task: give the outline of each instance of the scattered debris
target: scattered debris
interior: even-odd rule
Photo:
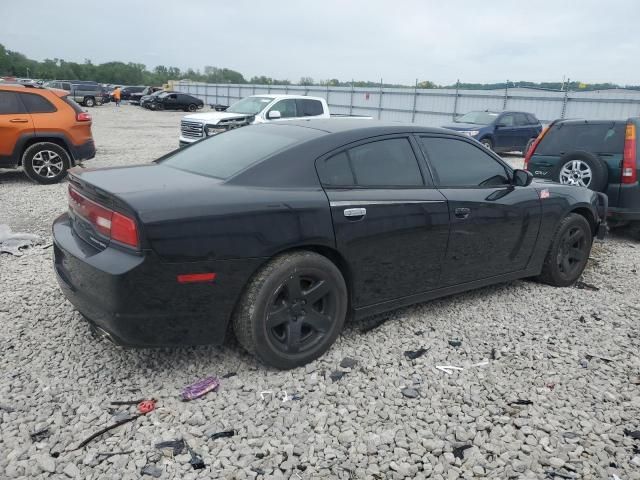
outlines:
[[[155,444],[155,448],[160,450],[164,453],[170,450],[173,456],[179,455],[183,453],[185,449],[185,443],[183,439],[176,440],[172,440],[160,442]]]
[[[493,347],[492,347],[490,355],[490,359],[492,360],[496,360],[496,349]]]
[[[227,379],[238,375],[237,374],[236,372],[230,372],[222,376],[222,378]]]
[[[550,390],[554,390],[554,389],[556,385],[556,384],[552,382],[548,382],[547,384],[546,382],[546,387],[550,389]]]
[[[8,253],[17,256],[22,256],[22,250],[42,242],[42,239],[37,235],[25,233],[12,232],[9,226],[5,224],[0,224],[0,253]]]
[[[579,436],[577,433],[569,431],[562,433],[562,436],[569,439],[575,439],[579,437]]]
[[[529,405],[533,405],[533,401],[526,399],[519,399],[509,403],[511,404],[509,405],[523,405],[521,406]]]
[[[341,379],[346,373],[341,371],[336,370],[330,374],[330,379],[334,382],[335,382]]]
[[[135,415],[106,427],[95,433],[82,442],[81,442],[79,446],[72,450],[73,451],[78,450],[84,447],[92,441],[98,437],[109,431],[118,427],[134,420],[143,415],[144,414]]]
[[[640,430],[638,430],[632,431],[628,429],[624,429],[624,433],[625,435],[630,437],[635,440],[640,440]]]
[[[30,433],[30,437],[33,443],[37,443],[41,441],[42,441],[50,436],[50,433],[48,428],[43,428],[43,429]]]
[[[292,400],[301,400],[302,398],[302,396],[298,393],[294,393],[290,395],[288,395],[286,391],[282,391],[283,395],[282,401],[283,403]]]
[[[192,466],[193,469],[196,470],[202,469],[206,466],[202,457],[195,452],[193,450],[186,441],[185,443],[186,447],[191,456],[191,458],[189,462]]]
[[[149,399],[151,400],[147,400],[140,402],[137,406],[137,408],[140,413],[145,414],[150,412],[154,410],[156,405],[156,400],[154,399]]]
[[[261,393],[260,391],[261,400],[265,400],[265,395],[272,395],[273,397],[273,392],[271,391],[262,391]]]
[[[120,455],[128,455],[134,453],[134,452],[135,451],[131,450],[130,451],[126,451],[108,452],[100,452],[96,453],[96,457],[101,457],[101,461],[107,458]]]
[[[591,317],[598,321],[602,321],[602,319],[598,314],[594,313],[593,314],[592,312]]]
[[[413,360],[418,358],[424,355],[430,349],[426,348],[423,347],[419,349],[414,351],[410,350],[404,352],[404,355],[409,359]]]
[[[633,376],[635,377],[631,377],[630,380],[631,383],[636,385],[640,385],[640,376]],[[0,410],[2,408],[4,408],[0,406]]]
[[[474,364],[472,364],[471,367],[476,367],[485,366],[489,364],[489,361],[484,361]]]
[[[601,289],[600,288],[582,281],[577,281],[579,282],[576,282],[575,286],[577,289],[581,289],[593,291],[598,291]]]
[[[116,406],[137,405],[146,400],[144,399],[138,399],[138,400],[118,401],[114,401],[110,402],[110,405],[115,406]]]
[[[265,470],[264,470],[260,468],[255,467],[251,467],[251,471],[252,471],[259,475],[264,475],[266,474]]]
[[[207,435],[210,440],[213,440],[221,438],[226,438],[231,437],[235,435],[235,431],[233,430],[227,430],[229,431],[224,431],[211,434]]]
[[[211,391],[216,390],[219,386],[219,380],[215,377],[208,377],[184,388],[181,394],[182,399],[185,401],[189,401],[202,396]]]
[[[464,451],[470,448],[472,448],[472,445],[463,445],[453,449],[453,454],[455,458],[462,459],[464,458]]]
[[[448,341],[449,345],[455,348],[457,348],[461,346],[462,345],[462,341],[458,339],[452,339]]]
[[[545,473],[547,478],[560,478],[564,479],[573,480],[578,478],[577,475],[569,472],[564,472],[556,470],[550,469],[551,470],[546,470]]]
[[[342,368],[353,368],[357,365],[358,361],[354,359],[349,357],[346,357],[341,361],[340,366]]]
[[[413,333],[417,336],[420,336],[424,334],[424,331],[420,330],[416,331]]]
[[[586,324],[586,320],[584,316],[584,315],[581,315],[579,319],[579,322],[584,324],[585,322]]]
[[[15,408],[11,407],[12,406],[0,404],[0,410],[3,410],[7,412],[7,413],[11,413],[15,411]]]
[[[163,470],[160,468],[154,465],[150,465],[148,464],[143,467],[141,471],[142,476],[143,475],[149,475],[155,478],[158,478],[162,476]]]
[[[583,368],[588,368],[589,363],[587,359],[583,358],[581,360],[580,358],[579,365]]]
[[[401,392],[405,397],[410,398],[415,398],[419,397],[419,391],[413,388],[408,387],[403,389],[402,388]]]
[[[435,368],[448,374],[451,374],[456,370],[460,371],[465,369],[461,367],[451,366],[447,366],[437,365]]]
[[[591,360],[594,358],[596,358],[608,363],[612,362],[613,360],[607,357],[602,356],[597,354],[589,353],[588,352],[585,356],[586,359],[590,361]]]
[[[361,333],[366,333],[370,331],[375,329],[384,323],[389,320],[389,317],[382,317],[378,318],[374,317],[366,324],[361,328]]]

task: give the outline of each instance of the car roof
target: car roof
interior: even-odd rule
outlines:
[[[563,119],[554,121],[554,125],[599,125],[622,124],[626,124],[628,120],[603,120],[573,119]]]

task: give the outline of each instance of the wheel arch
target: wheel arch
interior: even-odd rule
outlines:
[[[596,218],[591,209],[585,206],[579,206],[572,209],[569,213],[575,213],[582,216],[586,219],[590,226],[591,230],[593,236],[595,236],[597,227],[596,222]]]
[[[18,164],[21,164],[23,155],[28,148],[37,143],[47,142],[56,144],[65,150],[69,156],[72,162],[75,162],[74,156],[72,150],[69,146],[69,143],[63,135],[49,134],[38,135],[37,134],[24,136],[20,141],[17,150],[17,160]]]

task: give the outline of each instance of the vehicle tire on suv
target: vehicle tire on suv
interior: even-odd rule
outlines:
[[[22,159],[22,165],[25,173],[32,181],[42,184],[52,184],[57,183],[63,179],[66,175],[67,170],[71,164],[71,159],[68,152],[64,148],[57,144],[49,142],[39,142],[28,147],[23,154]]]
[[[572,151],[565,154],[561,157],[553,177],[554,180],[560,183],[582,186],[598,192],[602,192],[606,190],[608,182],[608,170],[604,161],[592,153],[584,151]]]
[[[84,106],[89,107],[94,107],[96,104],[96,102],[94,98],[92,97],[86,97],[83,102]]]
[[[590,224],[585,217],[576,213],[571,213],[559,222],[555,232],[554,237],[544,262],[543,268],[538,280],[553,286],[563,287],[570,286],[578,280],[584,271],[590,253],[593,238]]]
[[[290,369],[307,363],[319,357],[333,344],[343,327],[347,309],[348,298],[346,284],[340,271],[329,259],[313,252],[301,251],[277,256],[260,269],[248,283],[233,314],[233,327],[237,340],[246,350],[268,365],[281,369]]]
[[[480,140],[480,143],[488,149],[491,150],[493,150],[493,143],[491,139],[489,138],[484,138]]]

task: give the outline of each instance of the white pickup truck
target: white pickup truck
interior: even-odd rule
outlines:
[[[208,136],[214,135],[230,129],[256,123],[287,121],[298,119],[321,118],[327,118],[331,116],[325,99],[318,97],[291,95],[254,95],[243,99],[232,105],[224,111],[215,111],[186,115],[181,122],[180,147],[189,144]]]

